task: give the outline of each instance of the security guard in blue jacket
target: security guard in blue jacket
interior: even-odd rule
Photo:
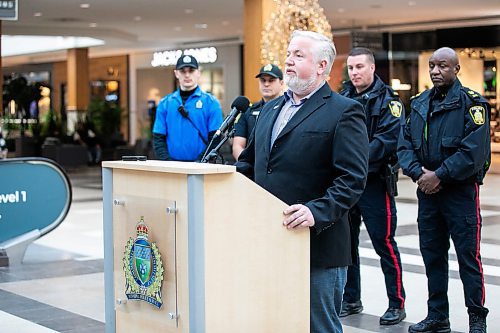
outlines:
[[[188,55],[183,55],[178,59],[174,73],[179,82],[179,89],[164,97],[159,103],[153,128],[153,145],[156,156],[159,160],[193,161],[200,160],[209,143],[222,122],[222,111],[219,101],[212,95],[202,90],[198,85],[201,74],[198,63],[195,57]]]
[[[450,234],[454,244],[458,260],[460,277],[464,286],[465,300],[469,315],[470,333],[486,333],[486,317],[489,310],[484,307],[485,297],[484,279],[480,251],[480,245],[482,221],[479,204],[479,186],[482,182],[490,162],[489,106],[486,100],[477,93],[462,86],[457,77],[460,67],[457,54],[451,48],[440,48],[434,52],[429,61],[429,71],[434,87],[414,97],[411,102],[411,112],[407,123],[402,131],[398,151],[399,160],[404,173],[418,183],[418,225],[420,240],[420,249],[424,261],[428,283],[428,315],[423,321],[409,327],[409,333],[436,332],[450,332],[449,313],[449,305],[447,296],[448,282],[448,255]]]
[[[340,93],[363,104],[366,115],[369,143],[369,172],[366,187],[358,203],[350,212],[351,240],[353,247],[353,265],[349,267],[347,283],[345,288],[342,309],[340,317],[362,312],[359,259],[359,254],[358,250],[360,227],[362,217],[376,253],[380,256],[380,260],[385,279],[386,290],[389,301],[388,309],[380,318],[380,325],[393,325],[398,323],[406,317],[405,308],[405,292],[402,281],[402,271],[400,255],[394,236],[397,222],[395,201],[397,174],[398,170],[396,152],[401,123],[404,116],[404,108],[397,94],[375,74],[375,62],[373,52],[366,48],[359,47],[351,50],[347,59],[347,65],[350,81],[346,83],[346,89]]]

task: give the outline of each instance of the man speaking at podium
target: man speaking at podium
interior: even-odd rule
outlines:
[[[336,53],[334,43],[322,34],[306,31],[294,31],[287,52],[284,79],[289,88],[285,95],[267,103],[261,112],[255,127],[255,135],[241,155],[236,165],[239,171],[252,178],[261,186],[289,205],[284,212],[283,225],[292,232],[296,229],[309,228],[311,240],[310,297],[311,333],[334,333],[343,332],[339,317],[343,291],[346,281],[347,267],[351,262],[350,239],[347,213],[360,197],[366,183],[368,158],[368,141],[364,114],[361,104],[332,92],[326,81],[331,69]]]

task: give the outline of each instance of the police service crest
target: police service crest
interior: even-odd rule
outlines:
[[[265,70],[263,71],[271,71],[273,67],[272,68],[272,64],[266,64],[263,69]]]
[[[398,101],[390,101],[389,106],[390,111],[393,116],[399,118],[401,115],[403,109],[402,104]]]
[[[126,280],[125,293],[128,299],[133,300],[142,300],[160,308],[162,304],[161,288],[163,280],[164,268],[158,248],[154,242],[149,243],[148,239],[149,235],[149,230],[142,217],[136,226],[136,231],[137,235],[136,239],[129,238],[124,252],[123,265]]]
[[[482,106],[471,106],[473,107],[469,108],[469,112],[472,118],[473,122],[477,125],[483,125],[485,122],[485,108]]]

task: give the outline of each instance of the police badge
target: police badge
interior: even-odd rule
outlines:
[[[265,70],[263,71],[271,71],[273,67],[272,68],[272,64],[268,64],[266,65],[265,65],[263,69]]]
[[[472,118],[473,122],[477,125],[483,125],[485,122],[485,115],[486,111],[484,107],[482,106],[473,106],[469,108],[469,112]]]
[[[149,231],[147,226],[144,222],[142,215],[136,226],[137,239],[129,238],[124,252],[123,265],[126,280],[125,293],[128,299],[133,300],[143,300],[159,308],[162,304],[161,285],[162,287],[164,269],[158,248],[154,242],[148,243]]]
[[[402,104],[398,101],[390,101],[389,106],[390,111],[393,116],[399,118],[401,115],[403,108]]]

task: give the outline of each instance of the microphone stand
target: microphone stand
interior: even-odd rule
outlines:
[[[219,154],[219,150],[226,141],[234,136],[235,128],[234,130],[234,126],[229,133],[225,133],[224,137],[223,137],[217,145],[217,146],[213,148],[210,152],[211,153],[205,154],[205,155],[201,161],[201,163],[206,163],[217,164],[217,160],[220,156],[221,164],[225,163],[223,156]]]

